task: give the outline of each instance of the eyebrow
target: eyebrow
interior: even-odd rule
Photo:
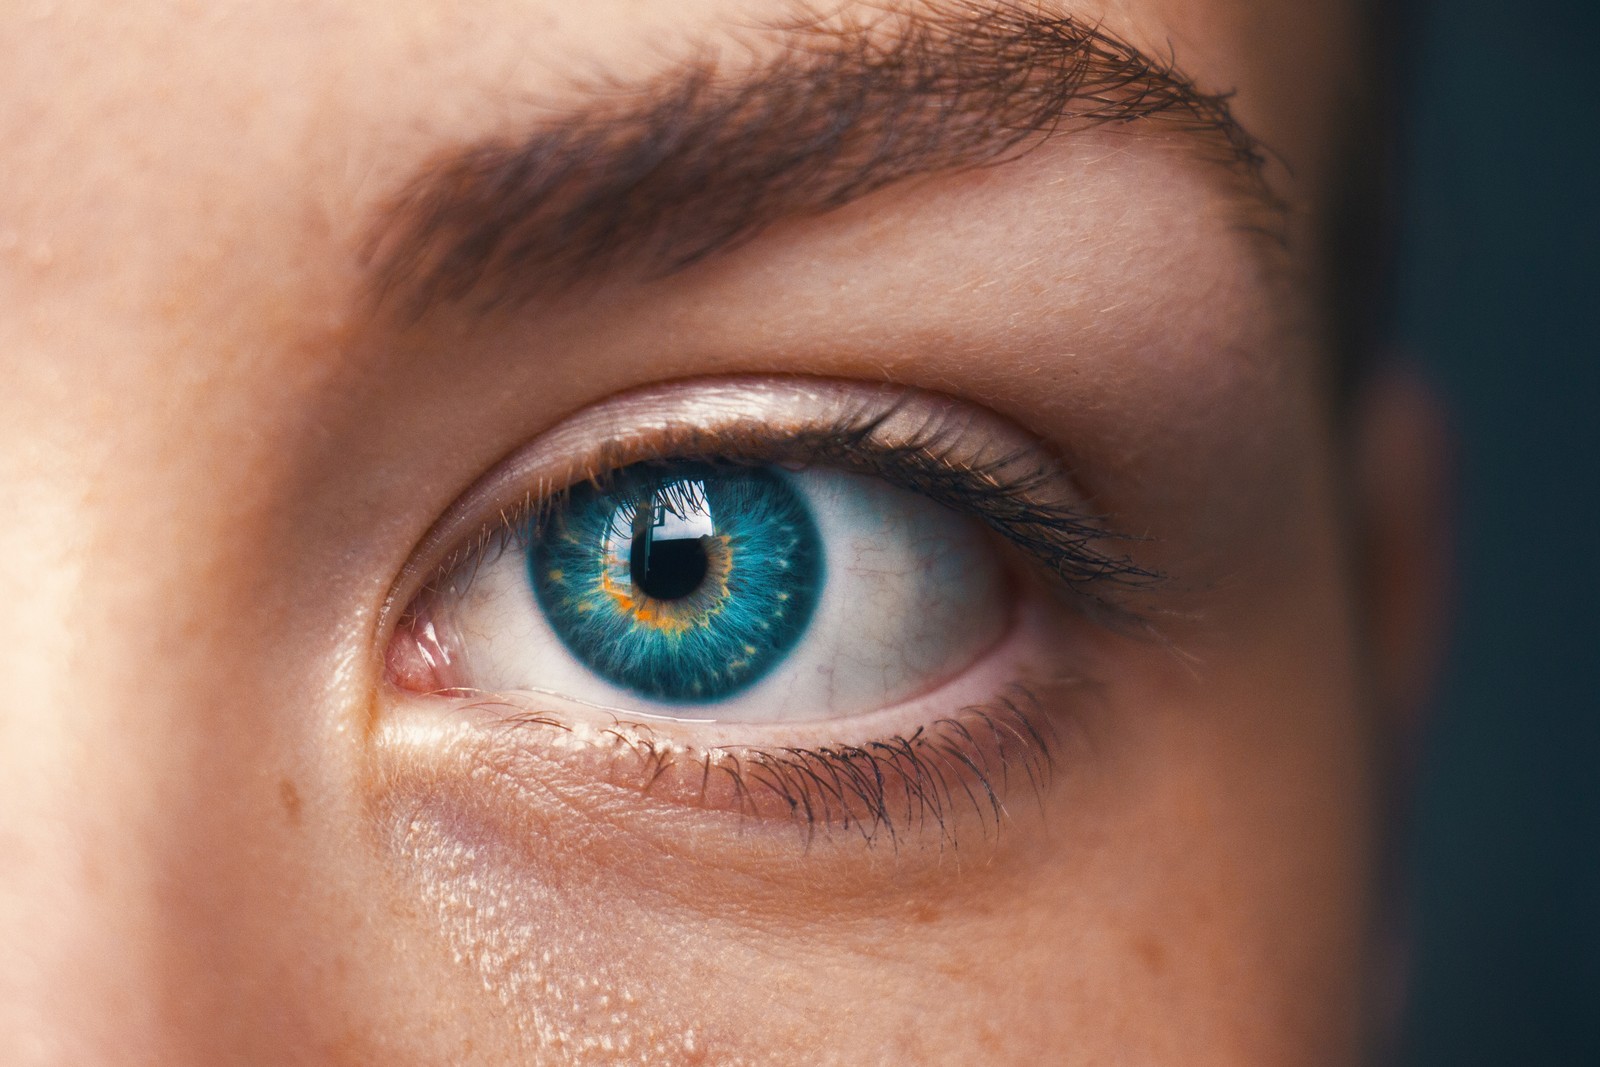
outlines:
[[[822,214],[913,176],[990,166],[1018,157],[1050,138],[1093,127],[1160,122],[1233,175],[1249,199],[1273,212],[1279,207],[1264,183],[1264,150],[1231,115],[1226,94],[1204,94],[1175,67],[1086,22],[1000,0],[944,0],[916,5],[899,0],[848,17],[796,19],[767,28],[780,44],[775,56],[730,76],[709,53],[634,86],[611,86],[592,94],[586,105],[518,136],[499,136],[443,151],[423,165],[382,208],[365,248],[378,301],[397,301],[413,314],[471,297],[486,308],[556,294],[630,263],[665,276],[747,241],[781,219]]]

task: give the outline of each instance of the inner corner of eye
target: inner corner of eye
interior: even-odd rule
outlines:
[[[451,645],[451,635],[425,610],[414,603],[401,618],[389,638],[384,654],[385,674],[390,683],[404,690],[417,693],[436,693],[452,688],[454,681],[452,675],[457,656]]]
[[[471,580],[431,599],[429,609],[409,616],[389,653],[390,676],[406,690],[532,691],[594,707],[682,718],[754,722],[838,718],[870,712],[916,697],[959,673],[999,639],[1010,615],[1007,579],[983,524],[875,477],[813,467],[802,469],[682,460],[623,468],[597,484],[583,483],[563,492],[517,545],[475,563]]]

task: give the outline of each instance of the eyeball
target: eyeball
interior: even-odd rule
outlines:
[[[534,692],[637,716],[750,723],[835,718],[866,713],[918,696],[956,675],[1002,637],[1008,624],[1007,583],[992,540],[977,521],[879,479],[820,468],[801,469],[682,460],[637,464],[553,496],[515,538],[439,591],[431,616],[453,651],[452,675],[459,687],[493,693]]]

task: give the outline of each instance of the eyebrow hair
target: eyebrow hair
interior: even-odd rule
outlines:
[[[782,45],[775,56],[738,75],[725,74],[713,55],[686,62],[639,85],[596,92],[589,104],[521,136],[496,137],[445,151],[430,161],[384,206],[365,248],[378,301],[396,299],[413,314],[472,296],[488,307],[554,294],[630,262],[667,275],[749,240],[781,218],[821,214],[912,176],[991,166],[1021,155],[1052,137],[1092,127],[1158,120],[1233,173],[1256,203],[1278,209],[1264,181],[1264,150],[1230,114],[1226,94],[1204,94],[1182,73],[1100,28],[1072,17],[1023,8],[1016,0],[889,0],[853,17],[799,17],[768,28]]]

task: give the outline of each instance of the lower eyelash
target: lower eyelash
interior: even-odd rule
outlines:
[[[554,713],[526,711],[498,701],[472,701],[472,709],[512,708],[512,713],[496,720],[506,730],[546,729],[590,748],[610,749],[606,781],[654,798],[737,815],[742,822],[786,823],[795,827],[808,848],[820,834],[842,833],[894,849],[931,833],[939,848],[957,848],[961,836],[975,829],[985,838],[997,836],[1011,817],[1010,808],[1021,799],[1041,805],[1054,777],[1059,749],[1058,729],[1031,687],[1017,684],[990,702],[967,707],[905,734],[856,744],[764,748],[755,746],[696,748],[665,741],[650,724],[620,718],[592,730],[588,739],[576,740],[578,725]]]

